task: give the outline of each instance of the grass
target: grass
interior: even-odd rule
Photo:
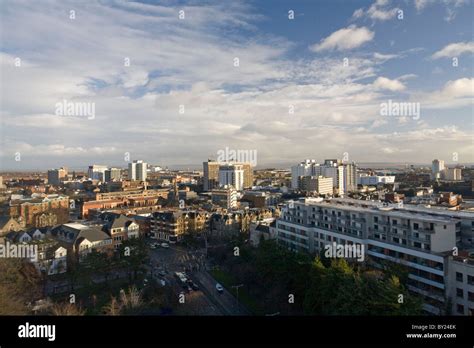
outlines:
[[[230,292],[235,296],[237,296],[237,289],[230,287],[239,283],[232,275],[225,271],[221,269],[210,270],[211,275],[220,283]],[[254,298],[248,294],[244,287],[240,287],[238,296],[239,302],[243,303],[246,308],[251,312],[256,315],[264,315],[264,310]]]

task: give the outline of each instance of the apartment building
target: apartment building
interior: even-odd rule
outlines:
[[[221,166],[227,164],[238,165],[243,170],[243,174],[242,181],[243,179],[242,188],[248,188],[252,187],[253,183],[253,169],[251,163],[240,163],[234,162],[230,163],[220,162],[209,160],[207,162],[203,162],[203,191],[210,191],[219,187],[220,185],[219,170]]]
[[[301,190],[301,177],[313,176],[316,177],[320,176],[332,178],[334,191],[338,194],[342,195],[351,191],[353,191],[357,188],[356,175],[357,168],[355,163],[344,163],[340,160],[336,159],[326,159],[323,164],[318,163],[314,160],[308,159],[296,165],[291,167],[291,185],[293,190]]]
[[[208,222],[209,214],[206,212],[196,211],[171,210],[167,211],[161,211],[153,213],[151,217],[151,228],[150,232],[151,238],[174,243],[182,239],[183,235],[189,233],[200,233],[206,230],[208,226]]]
[[[453,281],[450,272],[450,256],[456,248],[473,248],[474,213],[455,214],[455,212],[397,205],[387,206],[377,202],[338,198],[327,199],[315,198],[306,198],[290,203],[283,209],[277,223],[277,241],[292,250],[316,254],[324,250],[325,245],[334,243],[360,245],[364,247],[367,262],[374,267],[382,268],[386,262],[393,262],[405,265],[409,272],[409,290],[423,298],[425,311],[434,314],[442,314],[450,311],[449,304],[454,302],[452,296]],[[472,280],[474,269],[463,270],[468,273]]]
[[[301,176],[298,180],[298,184],[299,188],[303,191],[310,192],[316,192],[321,195],[327,195],[325,194],[333,195],[333,177],[313,176]]]

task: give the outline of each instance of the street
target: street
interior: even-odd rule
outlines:
[[[177,297],[183,289],[181,285],[174,275],[175,272],[186,272],[189,278],[199,285],[200,290],[191,292],[186,294],[186,300],[184,305],[195,307],[195,303],[199,302],[200,306],[207,307],[208,311],[207,315],[250,315],[247,310],[237,303],[237,299],[226,289],[220,294],[216,289],[216,280],[208,273],[203,250],[189,251],[184,247],[177,245],[170,245],[169,249],[160,247],[154,249],[150,249],[150,257],[151,263],[156,271],[162,270],[166,272],[165,281],[175,289]]]

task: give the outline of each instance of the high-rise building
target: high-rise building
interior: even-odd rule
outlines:
[[[235,190],[241,191],[244,187],[244,173],[243,166],[238,164],[224,164],[219,166],[219,186],[232,186]]]
[[[299,178],[303,176],[318,176],[329,177],[333,179],[333,187],[338,194],[342,195],[356,189],[357,185],[356,180],[356,174],[357,166],[353,163],[343,164],[341,160],[335,159],[326,159],[322,165],[313,160],[308,159],[296,165],[291,167],[292,177],[292,188],[296,190],[302,188],[297,185],[301,182]]]
[[[444,178],[449,181],[461,181],[462,179],[462,172],[460,168],[446,168],[444,171]]]
[[[133,162],[129,163],[128,170],[128,176],[129,180],[146,181],[147,175],[147,163],[142,161],[143,160],[134,160]]]
[[[440,160],[436,159],[432,161],[432,178],[436,180],[442,178],[443,174],[443,172],[445,169],[445,164],[444,160]]]
[[[48,170],[47,177],[48,175],[48,183],[52,185],[58,185],[61,183],[61,179],[63,179],[67,177],[67,169],[63,167],[60,167],[62,168]]]
[[[298,185],[302,191],[311,192],[316,192],[320,194],[320,195],[333,194],[333,178],[329,177],[317,176],[300,176]]]
[[[104,165],[98,165],[94,164],[94,165],[89,166],[88,173],[88,177],[93,180],[97,180],[104,181],[105,177],[105,171],[106,171],[108,167]]]
[[[355,164],[356,163],[347,163],[343,165],[344,167],[344,192],[348,192],[355,191],[357,188],[357,168]]]
[[[208,162],[203,162],[203,187],[204,191],[210,191],[219,186],[219,168],[220,164],[211,160],[206,161]]]
[[[246,163],[228,162],[230,163],[223,162],[219,162],[208,160],[207,162],[203,162],[203,187],[204,191],[211,191],[211,190],[219,187],[219,167],[226,164],[241,165],[244,172],[243,175],[243,187],[246,188],[252,187],[253,183],[253,169],[250,163]]]
[[[118,181],[122,180],[121,179],[121,169],[119,168],[110,168],[105,171],[105,182]]]

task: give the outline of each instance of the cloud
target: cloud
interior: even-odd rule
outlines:
[[[336,50],[340,51],[353,49],[358,47],[370,41],[375,37],[375,33],[364,27],[359,28],[353,25],[339,30],[333,33],[327,37],[321,40],[320,44],[315,44],[309,47],[313,52],[319,52],[327,50]]]
[[[470,3],[470,0],[415,0],[414,5],[418,13],[421,13],[426,7],[431,6],[435,4],[445,6],[446,14],[444,18],[445,21],[450,22],[455,19],[459,8]]]
[[[446,46],[432,55],[432,59],[447,58],[458,57],[465,53],[474,53],[474,42],[460,42],[456,43],[452,43]]]
[[[447,108],[471,106],[474,95],[474,78],[462,78],[456,80],[448,81],[440,90],[429,93],[421,93],[413,95],[413,99],[419,100],[422,104],[423,107],[434,109],[443,109]]]
[[[363,8],[356,9],[352,16],[353,19],[359,19],[365,17],[372,19],[374,21],[385,21],[394,18],[399,10],[397,7],[393,8],[388,8],[389,2],[388,0],[376,0],[365,12]]]
[[[401,91],[405,89],[405,85],[401,82],[397,80],[392,80],[388,78],[384,77],[379,77],[374,81],[373,85],[377,88],[384,89],[392,91]]]

